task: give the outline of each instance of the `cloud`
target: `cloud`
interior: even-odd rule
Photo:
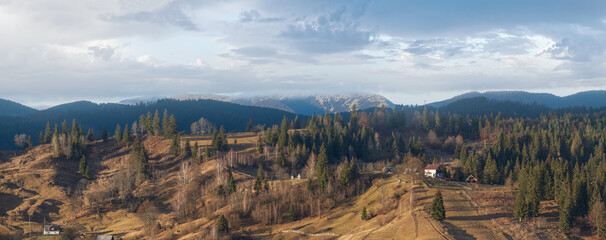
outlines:
[[[243,10],[240,14],[239,18],[239,22],[244,23],[259,22],[263,23],[280,22],[286,20],[283,18],[262,18],[260,13],[258,11],[254,10],[245,11]]]
[[[606,25],[603,21],[606,1],[588,0],[581,3],[561,0],[547,1],[514,0],[506,2],[476,0],[464,1],[397,1],[317,0],[286,2],[278,0],[233,0],[211,1],[185,0],[151,0],[67,1],[40,2],[0,0],[0,34],[11,38],[0,38],[0,86],[0,96],[16,99],[86,98],[107,99],[118,96],[181,94],[185,92],[219,93],[238,92],[245,94],[304,92],[381,92],[404,95],[472,90],[527,89],[600,88],[606,84]]]
[[[197,26],[186,13],[187,10],[191,10],[192,6],[183,1],[176,0],[168,3],[156,9],[148,11],[140,11],[124,14],[110,14],[102,15],[101,19],[114,22],[128,22],[132,21],[139,22],[144,22],[163,25],[172,25],[186,30],[193,31],[199,30]]]
[[[278,55],[276,49],[269,47],[256,47],[252,46],[254,47],[244,47],[232,50],[232,52],[239,54],[243,56],[252,57],[269,57]]]
[[[316,53],[331,53],[360,50],[372,43],[374,34],[373,32],[360,28],[358,20],[362,13],[355,11],[350,11],[344,6],[329,13],[308,19],[302,19],[293,24],[289,24],[286,28],[280,35],[290,41],[293,46],[304,52]]]
[[[107,61],[108,60],[110,60],[114,55],[116,51],[116,49],[108,45],[104,46],[94,46],[88,47],[89,52],[96,58],[100,58]]]

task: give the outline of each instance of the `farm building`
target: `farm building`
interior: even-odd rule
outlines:
[[[439,178],[443,177],[442,176],[442,170],[440,165],[438,164],[430,164],[425,167],[424,174],[426,177]]]
[[[111,235],[100,235],[95,239],[100,240],[114,240],[114,237]]]
[[[60,235],[60,227],[58,225],[50,224],[45,224],[44,227],[43,235]]]
[[[476,179],[473,175],[469,175],[466,179],[466,182],[476,183],[478,181],[477,178]]]

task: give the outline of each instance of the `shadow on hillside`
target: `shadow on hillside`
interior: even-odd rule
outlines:
[[[442,223],[443,223],[446,228],[448,233],[456,239],[477,239],[470,235],[464,230],[459,228],[452,224],[443,221]],[[448,217],[449,220],[452,218]]]
[[[3,193],[0,193],[0,216],[7,216],[7,212],[14,209],[23,203],[23,202],[22,198],[16,195]]]

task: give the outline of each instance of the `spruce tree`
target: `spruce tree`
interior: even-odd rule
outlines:
[[[119,124],[116,127],[114,135],[114,137],[117,142],[121,142],[122,140],[122,130]]]
[[[289,221],[291,221],[292,222],[296,220],[295,211],[294,207],[291,203],[289,210]]]
[[[484,177],[484,182],[488,184],[497,184],[498,182],[498,169],[495,161],[492,157],[491,154],[488,154],[483,173]]]
[[[204,159],[205,161],[209,161],[211,159],[211,155],[210,150],[208,147],[206,147],[204,153]]]
[[[184,144],[184,147],[183,152],[186,156],[190,157],[194,156],[192,154],[192,150],[190,141],[191,140],[187,139]]]
[[[231,168],[229,169],[228,170],[229,177],[228,180],[228,190],[229,194],[235,193],[236,191],[236,187],[235,180],[233,176]]]
[[[87,165],[84,172],[84,176],[85,178],[90,180],[91,179],[89,166]]]
[[[171,114],[168,121],[168,124],[166,132],[167,132],[167,137],[170,138],[178,135],[178,128],[177,121],[174,115],[172,114]]]
[[[329,167],[328,159],[325,146],[322,144],[319,155],[318,156],[316,166],[316,180],[322,190],[326,190],[331,175]]]
[[[169,135],[168,130],[169,132],[169,117],[167,109],[164,109],[164,111],[162,121],[163,136],[166,138],[170,138]]]
[[[217,228],[218,232],[226,233],[229,232],[229,228],[227,220],[222,213],[219,218],[217,224]]]
[[[89,142],[91,142],[95,140],[94,133],[92,129],[90,128],[89,127],[88,132],[86,138]]]
[[[159,114],[157,108],[156,110],[153,118],[152,125],[154,135],[159,136],[162,132],[161,124]]]
[[[263,186],[262,185],[264,180],[264,176],[263,172],[262,167],[263,166],[259,165],[256,178],[254,184],[253,188],[255,191],[259,191],[262,190]]]
[[[368,220],[368,216],[366,207],[363,207],[362,211],[361,212],[361,219],[364,221]]]
[[[175,157],[179,155],[180,146],[179,145],[179,138],[180,137],[176,136],[172,138],[172,143],[170,147],[170,155],[174,156]]]
[[[252,132],[253,128],[252,118],[251,120],[250,118],[246,126],[246,131],[248,132]]]
[[[45,130],[44,138],[42,142],[45,144],[50,143],[52,139],[52,132],[50,122],[47,122]]]
[[[80,174],[84,174],[86,168],[88,164],[87,163],[85,155],[82,155],[81,160],[80,158],[79,168],[79,172]]]
[[[197,140],[196,142],[195,140],[194,145],[191,149],[191,154],[192,158],[197,159],[195,160],[199,160],[200,159],[198,151],[199,151],[199,146]]]
[[[422,126],[423,130],[428,131],[431,129],[431,124],[429,118],[428,110],[425,106],[422,115]]]
[[[442,193],[438,190],[434,196],[434,198],[432,202],[431,210],[431,214],[432,218],[433,218],[439,221],[440,221],[446,218],[445,211],[445,207],[444,205]]]
[[[559,210],[559,219],[558,226],[561,231],[565,234],[570,234],[572,229],[573,215],[574,210],[573,201],[571,194],[570,185],[566,179],[561,187],[560,199],[558,200]]]
[[[128,124],[126,124],[124,130],[123,134],[122,135],[122,140],[127,147],[130,143],[130,129]]]
[[[109,136],[108,134],[108,130],[106,125],[104,125],[102,132],[102,138],[104,142],[106,142]]]

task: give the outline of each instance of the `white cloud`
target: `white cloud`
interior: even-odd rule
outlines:
[[[145,1],[140,0],[76,1],[59,0],[55,1],[4,1],[0,3],[0,35],[9,37],[0,38],[0,81],[2,97],[26,101],[64,99],[112,100],[120,97],[179,94],[184,92],[262,94],[353,92],[380,92],[393,96],[432,92],[433,96],[467,90],[532,89],[588,89],[606,87],[606,63],[606,25],[604,21],[604,3],[597,1],[574,5],[558,1],[545,4],[516,0],[507,4],[480,1],[456,2],[444,0],[438,4],[402,1],[312,1],[295,2],[247,0],[206,1],[184,0],[167,0]]]

